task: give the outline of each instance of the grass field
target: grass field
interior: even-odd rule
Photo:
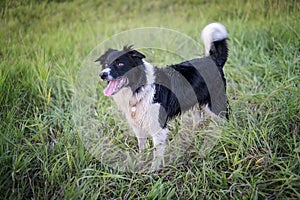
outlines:
[[[299,1],[264,0],[192,1],[151,1],[143,3],[131,0],[113,1],[86,1],[82,0],[66,1],[14,1],[5,0],[0,3],[1,9],[0,32],[0,151],[0,199],[300,199],[300,20],[300,5]],[[85,148],[72,117],[72,100],[74,87],[82,62],[95,46],[113,35],[125,30],[142,27],[163,27],[173,29],[188,35],[200,43],[199,35],[202,28],[211,21],[220,21],[227,27],[229,34],[229,59],[224,68],[228,83],[227,93],[232,110],[231,119],[222,126],[222,133],[215,146],[204,158],[200,156],[201,142],[196,140],[193,151],[185,155],[190,162],[175,166],[166,166],[159,174],[145,174],[120,172],[104,164],[97,159]],[[111,125],[115,123],[113,116],[100,115],[106,111],[114,109],[109,99],[101,96],[98,106],[99,122]],[[115,126],[114,131],[120,143],[130,142],[134,147],[137,141],[126,141],[121,137],[123,124]],[[167,59],[159,62],[168,63]]]

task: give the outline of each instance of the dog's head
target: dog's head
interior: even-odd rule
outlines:
[[[132,46],[124,46],[123,50],[119,50],[109,49],[101,56],[95,61],[100,62],[102,66],[102,70],[99,75],[101,79],[108,82],[107,86],[103,92],[106,96],[111,96],[115,94],[119,91],[124,87],[129,86],[133,80],[135,76],[139,76],[137,73],[139,67],[144,65],[142,59],[146,57],[141,53],[137,51],[132,49]]]

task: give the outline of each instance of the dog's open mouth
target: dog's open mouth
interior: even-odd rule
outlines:
[[[127,84],[127,78],[125,77],[120,78],[115,80],[112,80],[108,81],[108,85],[107,86],[104,90],[103,92],[105,96],[111,96],[115,94]]]

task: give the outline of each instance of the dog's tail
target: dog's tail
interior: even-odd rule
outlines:
[[[211,57],[215,62],[218,67],[222,68],[224,65],[227,59],[228,55],[228,49],[226,40],[228,36],[225,26],[219,23],[215,22],[215,23],[208,24],[202,31],[201,36],[205,46],[205,55],[207,56],[211,56]]]

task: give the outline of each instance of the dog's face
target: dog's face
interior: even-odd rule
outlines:
[[[129,84],[129,83],[131,71],[134,71],[134,67],[135,68],[142,65],[143,63],[142,59],[146,57],[143,54],[137,51],[132,49],[129,45],[129,47],[125,47],[120,51],[112,49],[108,49],[103,55],[99,57],[96,61],[100,61],[102,66],[102,70],[99,75],[101,79],[108,82],[107,86],[103,91],[106,96],[111,96],[117,93],[121,89]]]

